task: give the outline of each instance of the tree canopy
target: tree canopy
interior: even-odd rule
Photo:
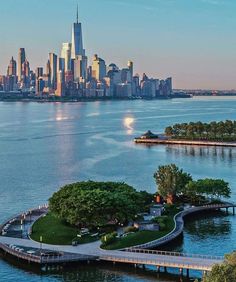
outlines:
[[[187,184],[185,188],[185,194],[190,196],[193,195],[198,195],[210,197],[215,197],[219,198],[220,197],[229,198],[231,194],[231,190],[228,183],[221,179],[211,179],[208,178],[204,179],[200,179],[196,181],[192,181]]]
[[[208,197],[214,198],[218,198],[222,197],[225,198],[229,198],[231,194],[231,190],[228,183],[221,179],[212,179],[208,178],[204,179],[200,179],[196,181],[193,181],[192,176],[176,166],[175,164],[169,164],[171,165],[160,166],[156,172],[155,171],[154,177],[158,186],[158,192],[164,199],[179,197],[180,199],[184,197],[190,200],[190,202],[194,203],[199,201],[199,199],[204,199]]]
[[[165,199],[170,196],[176,196],[183,191],[183,189],[192,179],[191,175],[178,168],[175,164],[169,164],[171,165],[159,166],[158,170],[154,173],[154,177],[158,186],[158,191],[161,196]]]
[[[205,277],[204,276],[203,282],[236,282],[236,252],[231,253],[233,254],[226,255],[224,263],[222,264],[215,265],[210,273]]]
[[[215,122],[215,121],[208,123],[204,123],[200,121],[199,122],[195,122],[176,124],[170,126],[165,129],[165,134],[175,139],[182,139],[197,140],[220,141],[236,141],[236,121],[227,120],[225,121]]]
[[[55,215],[73,225],[77,225],[95,227],[102,226],[110,222],[123,223],[134,218],[137,213],[143,210],[147,204],[152,202],[153,196],[145,192],[138,192],[132,187],[124,183],[104,182],[97,182],[90,181],[86,182],[80,182],[64,186],[49,199],[49,208]]]

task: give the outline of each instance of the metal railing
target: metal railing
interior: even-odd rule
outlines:
[[[222,256],[201,255],[197,254],[192,254],[176,252],[168,251],[153,250],[149,250],[133,248],[128,248],[124,250],[127,252],[137,253],[150,254],[162,256],[180,257],[191,258],[195,258],[211,260],[217,260],[221,261],[224,260],[224,257]]]
[[[175,268],[194,269],[192,270],[210,271],[215,263],[211,261],[207,263],[202,263],[202,261],[197,261],[190,263],[190,262],[186,260],[184,261],[182,260],[178,262],[178,261],[163,259],[152,259],[138,258],[134,258],[122,256],[105,256],[100,258],[100,259],[108,261],[126,263],[146,265],[151,265],[167,267]]]
[[[17,215],[12,216],[4,221],[0,226],[0,235],[2,234],[2,230],[3,231],[5,226],[9,223],[14,220],[18,220],[24,216],[25,215],[26,217],[29,216],[31,217],[32,216],[34,212],[39,211],[40,213],[40,211],[48,209],[48,204],[44,204],[37,207],[38,208],[33,208],[27,211],[25,211],[21,213],[15,214]]]
[[[14,256],[19,258],[25,260],[32,262],[39,263],[41,262],[41,260],[40,256],[35,256],[37,255],[30,254],[23,252],[17,251],[11,248],[4,244],[0,243],[0,248],[7,253]]]
[[[5,244],[0,243],[0,249],[11,255],[21,259],[40,264],[50,264],[67,262],[80,261],[84,261],[88,260],[97,259],[97,257],[95,257],[87,255],[61,253],[57,255],[44,255],[39,253],[38,255],[26,253],[25,251],[18,251],[12,248]]]
[[[134,246],[134,248],[138,248],[145,249],[159,246],[171,241],[179,236],[183,231],[184,226],[184,222],[183,218],[188,215],[196,212],[211,209],[223,208],[236,207],[235,203],[230,203],[224,202],[226,203],[218,204],[212,204],[196,207],[191,208],[187,210],[182,211],[175,215],[174,219],[175,225],[175,226],[172,231],[163,237],[152,241],[150,242]]]

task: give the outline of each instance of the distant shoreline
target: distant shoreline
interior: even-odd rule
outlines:
[[[8,96],[4,97],[0,97],[0,102],[26,102],[47,103],[55,103],[53,102],[65,103],[69,102],[70,103],[75,102],[73,103],[80,102],[86,102],[107,101],[125,101],[144,100],[148,100],[146,101],[153,100],[168,100],[180,98],[183,99],[189,99],[193,97],[190,95],[172,95],[170,96],[159,96],[151,98],[147,97],[129,97],[131,98],[123,97],[125,98],[119,97],[96,97],[92,98],[80,97],[73,97],[69,98],[55,97],[44,98],[34,97],[29,97],[25,96],[21,97],[10,97]]]
[[[166,139],[157,139],[159,138],[149,139],[135,138],[134,141],[135,143],[140,144],[148,144],[172,145],[180,145],[199,146],[205,146],[224,147],[236,147],[236,142],[222,142],[216,141],[218,142],[212,141],[198,141],[184,140]]]

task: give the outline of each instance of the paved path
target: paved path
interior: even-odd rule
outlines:
[[[108,251],[100,249],[100,243],[98,240],[97,242],[76,246],[78,247],[70,246],[58,246],[43,244],[43,248],[48,250],[88,256],[91,256],[91,258],[107,261],[137,264],[150,265],[170,267],[176,268],[187,269],[191,269],[205,271],[210,271],[213,265],[217,263],[221,263],[223,260],[223,258],[208,258],[187,256],[167,255],[162,255],[154,253],[136,252],[112,251]],[[31,240],[11,238],[9,237],[0,237],[0,243],[8,245],[13,244],[17,246],[33,248],[40,248],[40,244]]]
[[[205,271],[211,270],[213,265],[217,263],[221,263],[223,261],[223,257],[218,257],[195,255],[189,255],[180,253],[155,251],[149,249],[172,240],[182,232],[184,224],[183,217],[191,213],[206,210],[234,207],[236,205],[229,203],[225,203],[220,205],[211,205],[191,208],[180,213],[175,218],[175,227],[173,231],[164,237],[148,243],[121,251],[121,250],[108,251],[100,249],[101,242],[99,241],[87,244],[80,245],[75,247],[70,245],[64,246],[43,244],[43,249],[60,253],[64,253],[63,257],[57,257],[58,262],[65,257],[68,262],[78,258],[79,256],[91,259],[134,264],[151,265],[184,269],[191,269]],[[10,253],[17,256],[17,252],[12,253],[8,245],[14,245],[18,247],[37,249],[40,249],[40,243],[31,240],[12,237],[0,236],[0,248],[4,249]],[[47,212],[47,208],[42,207],[37,210],[40,211],[27,226],[26,231],[29,231],[31,224],[40,216],[41,216]],[[0,229],[3,230],[5,224],[3,224]],[[37,260],[42,263],[38,257]],[[29,212],[26,218],[29,217]],[[146,248],[150,250],[143,250]]]

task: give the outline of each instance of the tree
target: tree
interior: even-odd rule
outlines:
[[[175,164],[169,164],[171,165],[159,166],[158,170],[154,173],[154,177],[158,186],[158,193],[165,199],[169,198],[173,198],[184,191],[184,186],[185,188],[186,184],[193,180],[190,174],[183,172],[183,170],[178,168]]]
[[[219,197],[229,198],[231,194],[231,190],[228,183],[221,179],[211,179],[205,178],[207,179],[200,179],[196,181],[192,181],[187,184],[185,188],[185,194],[191,198],[193,199],[194,198],[198,196],[207,196],[221,198]]]
[[[227,255],[225,257],[225,261],[221,264],[220,264],[213,266],[212,270],[205,278],[204,276],[203,282],[236,282],[236,252],[231,253],[233,254]]]
[[[64,186],[49,199],[49,205],[50,211],[54,213],[55,215],[73,225],[92,227],[96,227],[105,225],[110,222],[117,223],[124,223],[135,218],[136,213],[143,211],[148,203],[152,201],[153,195],[148,197],[147,193],[142,192],[138,192],[132,187],[124,183],[102,182],[97,182],[89,181],[87,182],[80,182]]]
[[[195,122],[185,123],[179,124],[175,124],[166,128],[165,132],[167,136],[171,136],[172,138],[181,139],[197,140],[201,140],[205,139],[211,141],[236,141],[236,121],[227,120],[225,121],[215,122],[215,121],[208,123],[202,123],[201,121]]]
[[[170,136],[174,135],[173,134],[173,128],[170,126],[166,128],[165,131],[165,135]]]

